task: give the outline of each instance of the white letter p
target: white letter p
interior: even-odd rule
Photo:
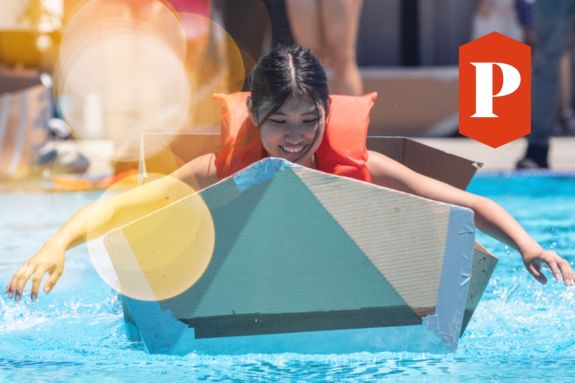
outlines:
[[[498,116],[493,113],[493,99],[496,97],[502,97],[511,94],[517,90],[521,82],[521,76],[518,70],[514,67],[508,64],[502,63],[486,63],[476,62],[471,64],[475,66],[476,70],[476,112],[470,117],[485,118],[497,118]],[[493,94],[493,68],[495,64],[502,70],[503,78],[503,83],[501,89],[497,94]]]

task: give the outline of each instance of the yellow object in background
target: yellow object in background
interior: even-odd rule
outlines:
[[[63,14],[63,0],[3,0],[1,5],[0,18],[0,64],[11,66],[20,66],[47,69],[52,69],[57,55],[57,49],[60,43]]]

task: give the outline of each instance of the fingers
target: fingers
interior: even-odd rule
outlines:
[[[33,280],[31,292],[31,301],[35,301],[38,295],[39,288],[44,274],[43,270],[39,269],[37,269],[33,276]]]
[[[5,293],[9,293],[9,298],[13,298],[14,294],[14,290],[15,282],[17,278],[17,273],[15,273],[12,277],[5,290]]]
[[[559,260],[557,262],[559,268],[563,277],[563,281],[566,286],[570,286],[574,284],[575,282],[575,274],[569,263],[564,259],[558,256]]]
[[[62,268],[58,268],[53,271],[53,272],[47,282],[45,283],[44,287],[44,291],[47,295],[49,293],[57,282],[62,273]]]
[[[9,297],[12,298],[14,297],[16,301],[19,301],[21,297],[21,292],[25,285],[31,274],[31,269],[28,263],[20,268],[12,277],[10,281],[6,290],[9,292]]]
[[[34,268],[29,265],[25,265],[25,266],[21,268],[19,272],[16,280],[14,284],[14,289],[15,297],[16,301],[20,301],[23,291],[28,281],[34,272]]]
[[[20,268],[17,272],[14,273],[5,291],[9,293],[9,297],[12,298],[15,296],[20,278],[24,275],[26,271],[29,267],[30,266],[29,262],[27,262],[22,266]]]
[[[556,260],[557,256],[554,255],[547,259],[546,258],[546,262],[549,266],[552,272],[553,276],[556,281],[559,281],[561,277],[561,273]]]
[[[552,273],[555,280],[560,281],[561,279],[566,286],[572,286],[575,282],[575,274],[570,264],[556,253],[551,251],[545,251],[536,258],[527,263],[527,269],[538,281],[544,284],[547,282],[547,279],[541,271],[541,264],[543,263],[548,266]]]
[[[34,256],[20,268],[12,277],[5,289],[5,293],[8,293],[10,298],[15,298],[16,301],[19,301],[28,282],[32,277],[31,296],[32,301],[36,300],[39,294],[40,289],[45,273],[51,274],[44,287],[45,294],[50,292],[58,280],[64,269],[64,254],[56,252],[51,254],[43,254]]]
[[[528,270],[540,283],[545,284],[547,283],[547,279],[545,275],[541,273],[539,265],[529,264],[527,268]]]
[[[12,277],[5,290],[5,293],[9,293],[10,298],[14,297],[16,301],[20,301],[25,287],[32,276],[32,282],[31,299],[34,300],[37,298],[40,284],[47,268],[26,263]]]
[[[563,282],[567,287],[573,284],[574,275],[570,264],[564,259],[560,257],[557,253],[553,252],[549,252],[548,255],[545,259],[545,261],[549,266],[552,271],[554,278],[558,281],[563,280]]]

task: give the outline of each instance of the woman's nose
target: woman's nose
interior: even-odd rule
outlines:
[[[301,131],[298,127],[294,126],[288,126],[288,128],[285,133],[284,137],[286,141],[287,142],[293,144],[297,144],[303,139],[303,135]]]

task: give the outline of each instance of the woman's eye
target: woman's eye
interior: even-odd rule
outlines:
[[[302,122],[306,123],[313,123],[317,122],[317,118],[313,118],[315,119],[305,120]]]
[[[285,122],[287,121],[283,120],[270,119],[270,121],[276,124],[282,124],[287,123]]]

